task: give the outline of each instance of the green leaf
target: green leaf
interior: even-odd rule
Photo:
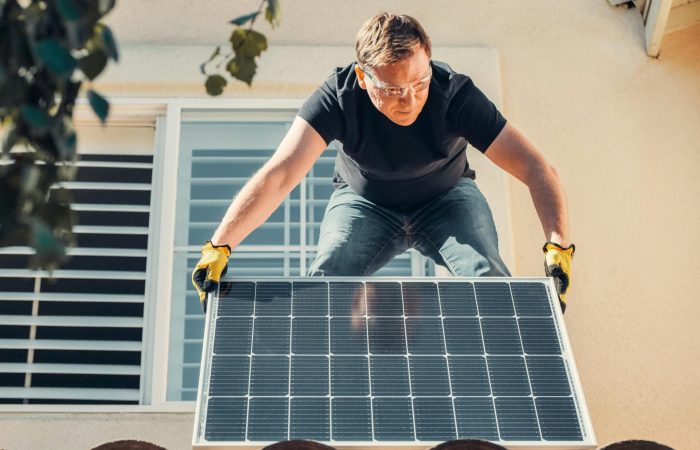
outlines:
[[[260,11],[238,17],[228,22],[234,25],[242,26],[246,23],[256,18],[259,13],[259,12]]]
[[[243,56],[254,57],[259,56],[263,51],[267,49],[267,41],[264,35],[253,30],[249,30],[238,28],[233,31],[230,40],[232,47],[236,54],[236,56]]]
[[[206,90],[209,95],[214,96],[218,96],[223,92],[223,88],[228,84],[225,78],[219,75],[210,75],[207,79],[205,83]]]
[[[268,5],[265,11],[265,17],[267,21],[271,24],[272,28],[275,28],[280,25],[281,17],[281,8],[279,0],[268,0]]]
[[[226,67],[226,70],[234,77],[246,83],[250,86],[256,71],[257,66],[255,62],[254,58],[246,56],[237,56],[231,60]]]
[[[24,120],[33,130],[39,133],[47,131],[51,125],[50,117],[44,111],[33,105],[27,104],[23,104],[20,108],[21,113]]]
[[[96,49],[78,61],[78,66],[81,70],[90,80],[94,80],[103,70],[107,63],[107,57],[101,49]]]
[[[103,124],[105,123],[109,112],[109,105],[108,101],[94,90],[90,89],[87,94],[89,102],[93,110]]]
[[[62,46],[59,41],[52,39],[48,39],[37,42],[37,52],[40,58],[46,66],[49,71],[59,76],[70,74],[74,70],[77,65],[76,61],[71,55],[68,49]]]
[[[54,237],[52,229],[40,219],[32,219],[32,244],[36,251],[36,253],[31,260],[30,267],[35,269],[44,268],[50,270],[56,269],[64,259],[66,255],[66,251],[65,246]]]
[[[56,7],[60,15],[67,21],[74,21],[79,20],[81,16],[80,11],[74,0],[56,0]]]
[[[98,12],[103,16],[109,12],[114,8],[116,1],[117,0],[98,0],[97,4],[98,8]]]
[[[99,37],[101,46],[103,50],[107,56],[112,58],[117,63],[119,59],[119,53],[115,39],[111,30],[108,26],[100,23],[96,25],[96,33]]]

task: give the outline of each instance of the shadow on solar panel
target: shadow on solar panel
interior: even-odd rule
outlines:
[[[304,278],[223,280],[218,294],[212,296],[207,317],[193,441],[193,448],[256,449],[282,441],[309,440],[337,448],[430,448],[455,439],[480,439],[510,448],[595,449],[595,439],[553,285],[550,279],[498,278],[401,279],[389,278],[324,278]]]

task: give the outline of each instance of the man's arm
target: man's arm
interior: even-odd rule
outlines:
[[[556,170],[548,163],[540,152],[510,123],[506,125],[486,151],[485,155],[498,166],[518,179],[528,187],[545,234],[545,240],[557,243],[566,248],[569,244],[567,209],[564,192]]]
[[[210,241],[216,245],[228,244],[232,250],[249,234],[264,222],[275,210],[292,189],[299,183],[308,172],[327,146],[322,137],[302,118],[296,117],[291,127],[273,155],[264,165],[245,185],[235,197]]]

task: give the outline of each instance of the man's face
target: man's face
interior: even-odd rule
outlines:
[[[411,125],[418,117],[428,97],[431,72],[430,59],[425,49],[416,44],[412,55],[395,63],[377,67],[369,67],[361,68],[356,65],[355,69],[360,87],[368,91],[368,95],[376,108],[394,123],[404,126]]]

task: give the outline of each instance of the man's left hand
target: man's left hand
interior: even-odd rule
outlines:
[[[545,271],[547,276],[554,277],[555,284],[559,295],[560,304],[563,312],[565,312],[566,306],[566,295],[571,284],[571,263],[575,249],[573,243],[566,248],[554,242],[548,241],[543,248],[545,255]]]

